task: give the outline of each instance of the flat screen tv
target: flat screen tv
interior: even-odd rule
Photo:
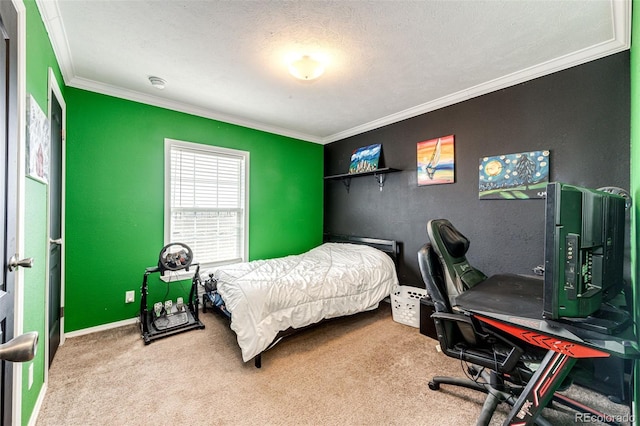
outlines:
[[[625,197],[616,194],[553,181],[547,187],[545,226],[545,263],[543,305],[545,318],[567,322],[600,332],[611,333],[625,325],[629,317],[625,311],[618,309],[609,302],[621,293],[625,284],[623,280],[625,224]]]

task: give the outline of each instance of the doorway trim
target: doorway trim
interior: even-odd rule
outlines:
[[[48,117],[49,123],[52,123],[52,98],[54,95],[61,108],[62,115],[61,166],[61,191],[60,195],[61,199],[61,237],[62,241],[61,248],[61,268],[60,272],[61,288],[60,298],[61,310],[64,311],[65,279],[65,211],[66,159],[66,103],[61,91],[53,69],[49,66],[48,71]],[[49,293],[50,287],[49,272],[49,258],[47,254],[46,266],[45,291],[46,296],[45,309],[45,332],[48,338],[49,322],[49,318],[48,314],[50,306]],[[48,186],[47,219],[46,230],[47,240],[50,236],[51,212],[50,208],[51,192],[51,185]],[[48,382],[49,360],[49,343],[45,344],[45,382]],[[60,347],[64,344],[65,339],[64,326],[64,314],[60,319]]]
[[[11,0],[17,14],[17,93],[18,127],[17,134],[18,138],[17,193],[17,205],[16,224],[17,228],[16,241],[16,252],[19,258],[25,258],[25,218],[26,152],[26,8],[22,0]],[[24,326],[24,275],[22,267],[15,270],[14,309],[14,336],[22,335]],[[22,385],[23,367],[22,363],[15,363],[13,367],[13,385],[12,414],[14,424],[22,424]]]

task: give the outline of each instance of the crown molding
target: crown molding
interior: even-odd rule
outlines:
[[[632,2],[628,0],[610,0],[613,29],[612,38],[607,41],[561,57],[504,76],[460,91],[348,129],[328,136],[311,135],[251,120],[241,117],[224,114],[203,108],[101,83],[76,76],[65,31],[56,1],[35,0],[48,33],[66,85],[107,95],[233,124],[257,130],[320,144],[327,144],[407,119],[486,94],[579,65],[629,49],[631,41],[631,12]]]
[[[54,53],[57,59],[65,84],[75,76],[75,72],[65,29],[62,20],[57,1],[36,0],[36,4],[50,39]]]
[[[322,143],[322,138],[317,136],[265,124],[236,116],[227,115],[203,108],[142,93],[114,86],[79,77],[76,74],[64,26],[61,17],[57,1],[42,0],[35,1],[48,34],[64,80],[65,85],[102,94],[142,103],[202,117],[224,122],[249,128],[315,143]]]
[[[67,81],[67,86],[115,97],[162,108],[197,116],[265,132],[315,143],[322,143],[321,138],[316,136],[294,131],[292,130],[270,125],[236,116],[219,113],[205,108],[198,107],[193,105],[151,95],[79,77],[73,77]]]
[[[625,0],[611,0],[611,9],[613,25],[613,34],[610,40],[529,68],[524,69],[429,102],[415,106],[381,118],[323,138],[321,143],[326,144],[350,137],[445,107],[476,97],[509,87],[598,59],[629,49],[631,44],[631,1]]]

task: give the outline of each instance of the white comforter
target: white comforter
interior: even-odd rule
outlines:
[[[376,308],[381,300],[390,294],[392,287],[398,284],[394,264],[390,257],[382,251],[368,246],[342,243],[326,243],[303,254],[274,259],[254,261],[223,266],[213,272],[218,282],[217,287],[232,318],[231,327],[235,332],[245,363],[269,347],[279,331],[307,326],[324,319],[348,315]]]

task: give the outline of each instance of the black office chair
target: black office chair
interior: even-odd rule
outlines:
[[[521,343],[517,344],[507,337],[483,325],[472,316],[463,311],[457,311],[452,308],[456,295],[486,279],[486,275],[469,265],[465,255],[469,247],[469,240],[463,235],[447,220],[440,219],[429,221],[427,228],[431,243],[422,247],[418,253],[418,259],[420,270],[435,311],[432,316],[436,329],[440,348],[446,355],[469,363],[468,378],[460,378],[436,376],[429,383],[430,390],[438,390],[441,384],[460,386],[486,393],[487,397],[478,420],[477,425],[488,425],[498,404],[504,401],[513,404],[525,384],[532,376],[533,372],[524,362],[533,360]],[[541,351],[536,348],[528,348],[535,354],[535,359],[540,356]],[[538,424],[544,425],[549,423],[542,418]]]
[[[510,336],[481,322],[455,303],[456,296],[487,279],[486,275],[469,264],[466,257],[470,241],[446,219],[428,221],[427,232],[431,242],[423,246],[418,253],[418,262],[428,295],[433,303],[435,312],[431,316],[434,322],[441,351],[448,356],[468,363],[467,378],[436,376],[429,383],[429,389],[438,390],[441,384],[459,386],[483,392],[488,394],[476,425],[488,425],[498,405],[503,402],[513,405],[545,354],[545,350],[522,341],[515,342]],[[564,396],[555,394],[550,409],[555,403],[569,407],[575,410],[598,415],[602,414]],[[534,423],[543,426],[552,424],[544,418],[539,416]]]

